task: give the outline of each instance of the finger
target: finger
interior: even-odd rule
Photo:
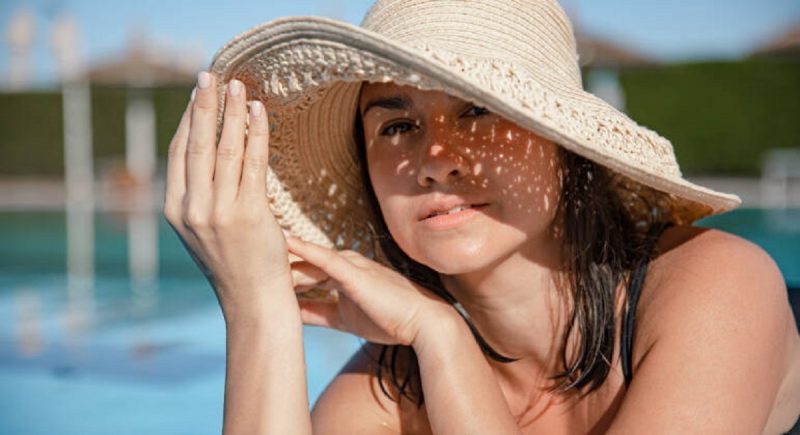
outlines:
[[[250,199],[263,199],[266,193],[266,174],[268,151],[268,135],[267,118],[263,104],[257,100],[250,103],[249,123],[243,161],[240,191],[240,196]]]
[[[220,140],[216,152],[216,157],[214,178],[215,200],[224,204],[230,203],[236,197],[239,187],[243,155],[247,114],[245,91],[243,83],[234,79],[229,82],[227,86],[224,119]]]
[[[186,189],[185,166],[186,150],[190,124],[192,104],[191,100],[183,113],[177,129],[169,145],[166,181],[166,195],[165,205],[176,204],[180,204]]]
[[[320,269],[330,277],[342,283],[352,281],[354,277],[355,268],[353,264],[344,257],[339,255],[336,251],[313,244],[294,237],[286,237],[288,251],[298,256]]]
[[[290,263],[299,262],[297,261],[302,261],[302,259],[296,255],[290,252],[288,252],[288,258]],[[292,237],[290,233],[287,229],[283,228],[281,228],[282,233],[285,239],[289,237]]]
[[[336,303],[325,302],[314,300],[298,300],[302,322],[307,325],[328,327],[329,328],[338,328],[338,307]]]
[[[217,112],[217,96],[214,76],[204,71],[198,74],[196,93],[191,116],[191,126],[188,137],[186,167],[187,193],[190,204],[194,200],[211,198],[211,185],[215,159]]]
[[[327,274],[321,269],[307,262],[302,261],[291,264],[291,273],[293,281],[295,287],[312,287],[320,284],[329,279],[329,275]]]

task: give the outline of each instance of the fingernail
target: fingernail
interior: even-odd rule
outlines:
[[[261,102],[256,100],[251,103],[251,113],[254,117],[258,117],[260,116],[262,112],[263,106]]]
[[[229,82],[228,87],[231,96],[237,96],[241,94],[242,88],[242,84],[239,80],[234,79]]]
[[[197,85],[200,89],[204,89],[208,87],[210,85],[211,79],[210,75],[207,72],[203,71],[199,73],[198,72],[197,81]]]

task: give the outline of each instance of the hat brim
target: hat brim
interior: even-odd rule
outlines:
[[[733,209],[742,203],[738,196],[715,191],[684,179],[679,170],[669,141],[635,122],[602,100],[587,92],[526,75],[501,61],[492,62],[501,78],[470,75],[470,65],[445,53],[404,46],[374,32],[342,22],[318,17],[292,17],[269,22],[240,35],[219,50],[210,69],[222,77],[221,84],[235,78],[247,83],[251,98],[263,99],[274,119],[273,140],[284,163],[271,161],[271,195],[280,215],[289,215],[282,222],[294,232],[305,232],[307,238],[330,245],[348,245],[359,238],[351,234],[358,225],[351,221],[365,217],[361,213],[347,214],[344,224],[326,223],[340,227],[332,232],[320,227],[326,217],[312,216],[318,205],[302,206],[297,202],[319,200],[344,210],[353,210],[346,205],[360,196],[360,172],[357,167],[351,133],[360,82],[393,82],[428,89],[438,89],[466,100],[475,102],[529,130],[643,185],[669,195],[673,222],[684,223]],[[498,83],[514,83],[513,89],[498,88]],[[301,189],[306,177],[316,186]]]

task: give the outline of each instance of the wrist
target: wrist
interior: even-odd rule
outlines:
[[[430,310],[428,315],[424,317],[418,328],[416,335],[410,344],[418,354],[432,347],[436,347],[437,343],[446,342],[452,342],[454,337],[467,336],[471,337],[468,327],[452,306],[443,304],[435,309]]]
[[[240,288],[232,289],[226,289],[226,294],[238,293],[242,295],[251,295],[246,299],[231,301],[224,303],[220,302],[225,323],[228,327],[240,325],[259,326],[275,323],[285,324],[294,321],[302,324],[297,299],[292,287],[290,280],[277,279],[267,284],[251,289]]]

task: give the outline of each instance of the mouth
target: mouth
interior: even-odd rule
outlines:
[[[425,216],[420,219],[420,221],[423,221],[435,218],[441,216],[453,215],[467,211],[474,210],[478,210],[488,206],[488,203],[478,203],[474,204],[462,204],[449,207],[443,207],[434,209],[429,211]]]

